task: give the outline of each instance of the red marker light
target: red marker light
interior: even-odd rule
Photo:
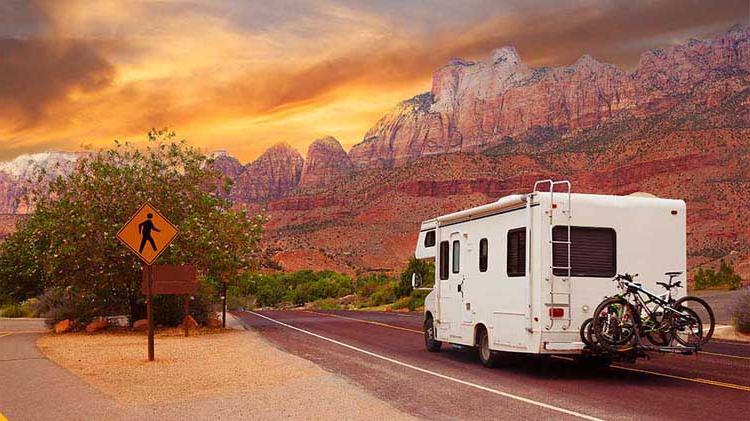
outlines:
[[[564,308],[558,308],[553,307],[549,308],[549,314],[551,318],[560,318],[564,316]]]

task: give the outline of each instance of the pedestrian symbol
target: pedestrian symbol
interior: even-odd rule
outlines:
[[[151,265],[173,240],[178,235],[178,230],[164,217],[154,208],[147,203],[141,206],[141,207],[117,234],[118,239],[129,248],[147,264]]]

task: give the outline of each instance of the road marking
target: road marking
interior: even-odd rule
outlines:
[[[667,373],[657,372],[635,368],[613,365],[612,368],[615,368],[628,371],[654,375],[664,377],[675,379],[716,386],[728,388],[750,392],[750,386],[739,385],[735,384],[711,380],[699,378],[692,378],[668,374]]]
[[[601,419],[577,412],[516,395],[463,380],[426,369],[403,362],[330,338],[311,332],[252,311],[247,311],[249,313],[280,325],[317,338],[364,354],[379,359],[423,373],[488,392],[501,396],[543,408],[588,420],[595,421],[602,421]]]
[[[421,334],[424,332],[418,330],[406,328],[385,323],[367,320],[349,317],[330,313],[322,313],[313,311],[305,310],[304,312],[320,315],[328,316],[338,318],[370,324],[378,326],[390,328],[405,331]]]
[[[13,333],[12,332],[8,332],[6,333],[0,333],[0,338],[4,337],[9,336]],[[2,421],[1,418],[0,421]]]
[[[717,353],[704,351],[699,351],[698,354],[699,355],[703,354],[717,356],[732,358],[748,360],[750,360],[750,357],[732,355],[728,354]]]

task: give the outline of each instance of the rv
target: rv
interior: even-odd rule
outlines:
[[[639,280],[645,288],[658,289],[666,271],[686,271],[686,207],[684,201],[658,198],[644,194],[620,196],[571,193],[571,182],[544,180],[536,183],[531,193],[506,196],[493,203],[437,217],[422,222],[415,253],[418,259],[435,259],[435,283],[425,301],[424,328],[426,349],[435,352],[445,343],[458,347],[476,347],[484,365],[491,366],[501,360],[504,352],[572,355],[584,359],[587,355],[579,331],[580,327],[604,298],[618,292],[612,280],[619,272],[640,273]]]

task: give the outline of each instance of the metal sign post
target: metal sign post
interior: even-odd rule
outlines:
[[[147,280],[147,309],[148,331],[148,361],[154,361],[154,332],[153,309],[153,282],[152,269],[151,265],[146,265],[144,271],[145,269]]]

